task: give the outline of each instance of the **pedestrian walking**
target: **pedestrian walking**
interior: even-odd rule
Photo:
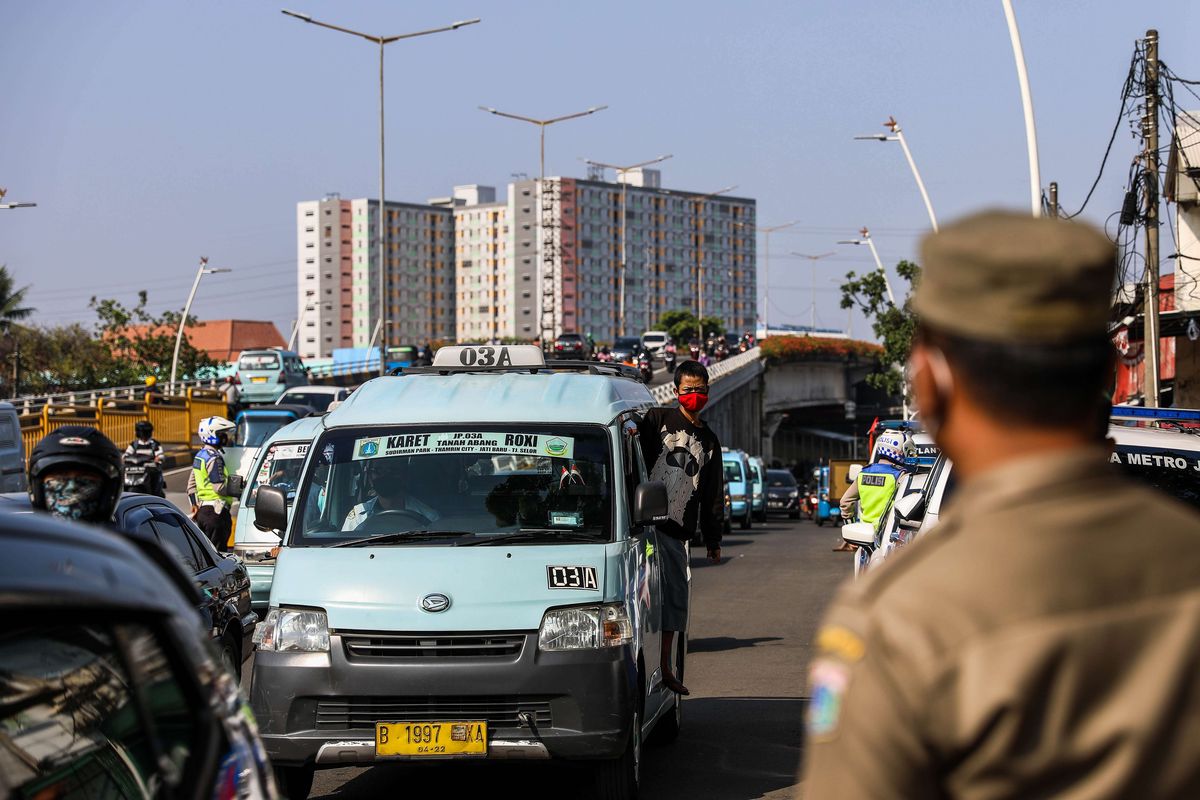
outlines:
[[[650,480],[663,482],[667,486],[669,501],[669,520],[657,525],[663,584],[661,670],[664,685],[678,694],[688,695],[689,691],[674,673],[671,661],[675,637],[687,627],[689,601],[688,566],[688,543],[696,529],[702,533],[709,559],[716,564],[720,562],[722,529],[724,524],[724,476],[720,443],[714,432],[699,416],[708,399],[709,379],[707,370],[696,361],[681,363],[674,373],[674,388],[680,405],[674,408],[656,407],[645,412],[638,424],[637,431]]]
[[[1200,548],[1200,517],[1187,507],[1118,473],[1097,438],[1097,398],[1112,375],[1113,349],[1106,334],[1115,275],[1115,247],[1102,233],[1082,224],[994,211],[973,216],[926,238],[921,248],[923,273],[913,301],[920,322],[909,363],[910,381],[924,425],[953,465],[959,485],[936,530],[893,555],[886,566],[842,587],[817,635],[807,721],[806,798],[1200,798]]]
[[[229,419],[235,417],[239,408],[239,394],[237,385],[234,376],[230,375],[223,378],[219,387],[227,407]]]

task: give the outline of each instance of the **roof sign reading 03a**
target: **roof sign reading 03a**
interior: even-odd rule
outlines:
[[[518,367],[546,367],[542,351],[539,347],[532,345],[482,346],[446,346],[437,350],[433,362],[434,368],[495,368]]]
[[[474,453],[495,455],[542,456],[573,459],[574,438],[543,433],[485,432],[470,431],[466,432],[444,432],[410,433],[387,436],[367,437],[356,440],[352,456],[354,460],[400,456],[452,453]]]

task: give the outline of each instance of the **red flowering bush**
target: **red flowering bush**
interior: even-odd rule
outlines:
[[[770,362],[783,363],[798,361],[857,359],[879,359],[883,354],[883,348],[876,344],[856,340],[844,339],[821,338],[809,336],[772,336],[759,343],[763,354]]]

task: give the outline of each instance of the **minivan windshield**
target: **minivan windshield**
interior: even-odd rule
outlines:
[[[289,497],[293,496],[298,486],[301,470],[310,446],[310,442],[272,443],[258,471],[253,477],[247,503],[248,507],[254,507],[259,487],[265,485],[283,489]]]
[[[281,413],[272,414],[257,414],[242,416],[238,421],[234,445],[244,447],[259,447],[273,434],[286,425],[296,420],[295,414]]]
[[[553,544],[571,542],[604,542],[612,539],[612,475],[608,432],[603,426],[490,425],[419,426],[331,430],[319,442],[296,507],[305,510],[296,516],[289,541],[290,546],[421,545]]]
[[[325,392],[288,391],[281,398],[279,402],[284,403],[305,405],[320,413],[326,412],[332,401],[338,396],[333,393]]]
[[[742,470],[740,462],[736,461],[725,460],[723,463],[725,476],[725,481],[740,482],[743,480]]]
[[[260,370],[271,370],[278,369],[280,365],[279,356],[274,353],[249,353],[241,356],[238,363],[238,369],[251,371]]]

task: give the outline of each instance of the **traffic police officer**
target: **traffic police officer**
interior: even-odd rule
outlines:
[[[805,794],[807,798],[1126,798],[1200,797],[1200,517],[1164,494],[1139,486],[1110,467],[1095,437],[1096,396],[1112,375],[1112,348],[1106,336],[1115,263],[1114,247],[1104,235],[1081,224],[992,211],[971,217],[923,241],[921,278],[913,302],[920,323],[910,362],[910,380],[924,425],[954,465],[960,484],[936,530],[892,558],[887,566],[841,588],[820,631],[810,677]]]
[[[198,507],[194,520],[219,550],[227,549],[232,526],[231,506],[237,499],[244,487],[243,479],[230,471],[223,458],[223,448],[228,445],[230,433],[236,426],[224,417],[215,416],[202,419],[198,426],[198,435],[203,445],[194,458],[192,476],[187,493],[192,497],[194,481],[194,502]]]

